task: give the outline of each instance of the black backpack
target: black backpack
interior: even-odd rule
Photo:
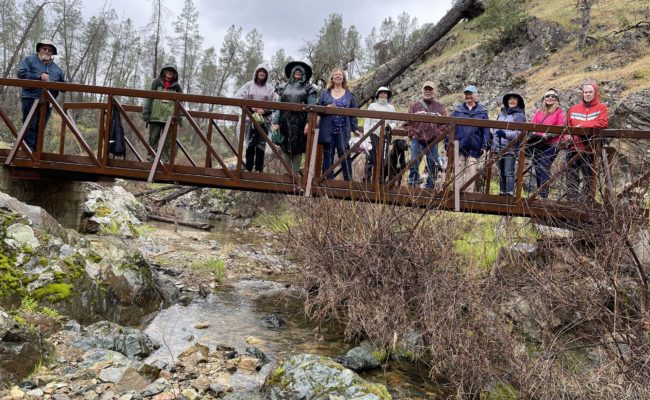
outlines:
[[[126,142],[123,128],[121,118],[119,111],[115,108],[112,109],[111,118],[110,133],[108,151],[115,157],[119,157],[126,158]]]

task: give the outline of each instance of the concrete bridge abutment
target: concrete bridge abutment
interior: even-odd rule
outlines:
[[[8,168],[0,168],[0,191],[5,193],[25,203],[41,207],[45,210],[64,227],[79,230],[83,213],[85,192],[83,182],[58,179],[52,177],[44,178],[29,176],[22,177]]]

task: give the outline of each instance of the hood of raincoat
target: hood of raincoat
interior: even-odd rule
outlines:
[[[164,80],[164,71],[167,69],[171,70],[174,72],[174,76],[172,80],[175,84],[178,80],[178,71],[176,65],[172,63],[166,63],[161,69],[159,76],[161,80]]]
[[[598,85],[594,82],[590,82],[585,84],[585,85],[589,85],[593,87],[595,92],[595,95],[593,100],[589,103],[588,103],[584,101],[584,97],[582,94],[582,102],[587,106],[592,107],[600,103],[600,99]]]
[[[260,86],[264,86],[268,81],[270,77],[269,69],[264,63],[260,63],[255,69],[253,73],[252,79],[254,83]],[[266,73],[266,77],[263,81],[259,82],[256,78],[258,71],[260,70],[263,69]]]
[[[290,61],[285,67],[285,75],[291,82],[293,79],[293,75],[296,68],[300,69],[302,71],[302,75],[301,82],[307,82],[311,79],[312,75],[312,69],[310,65],[304,62],[300,61]]]

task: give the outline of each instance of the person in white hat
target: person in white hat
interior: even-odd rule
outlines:
[[[370,104],[368,108],[369,111],[375,111],[396,112],[395,108],[390,102],[392,95],[392,91],[387,87],[383,86],[378,88],[375,94],[376,101]],[[372,147],[366,158],[366,165],[365,176],[366,182],[372,181],[373,169],[376,158],[376,151],[378,147],[380,132],[380,127],[378,127],[370,137]],[[379,119],[371,118],[366,118],[364,122],[364,133],[370,131],[379,121]],[[395,126],[395,121],[386,121],[386,136]],[[389,143],[385,141],[386,145]]]
[[[54,61],[53,56],[57,54],[57,49],[51,40],[43,39],[36,44],[36,53],[30,55],[23,59],[19,65],[17,73],[18,78],[43,81],[58,82],[65,82],[64,74],[62,70]],[[24,123],[35,101],[39,100],[41,96],[41,89],[24,87],[21,92],[22,110],[22,121]],[[36,150],[39,118],[37,113],[32,119],[25,133],[24,139],[26,143],[32,150]],[[51,105],[49,105],[46,112],[45,123],[49,120],[51,113]],[[56,98],[60,92],[56,90],[50,90],[50,93]]]

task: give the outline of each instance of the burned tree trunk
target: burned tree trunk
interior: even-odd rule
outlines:
[[[405,50],[403,54],[393,59],[381,66],[369,77],[352,89],[359,105],[362,105],[371,99],[375,92],[379,87],[389,85],[395,78],[399,76],[437,42],[441,39],[459,22],[463,19],[471,19],[481,14],[484,10],[483,0],[458,0],[455,4],[439,22],[424,33],[421,39],[411,47]]]

